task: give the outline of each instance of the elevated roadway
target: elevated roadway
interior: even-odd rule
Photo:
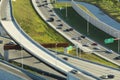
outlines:
[[[75,45],[76,45],[82,50],[87,53],[93,53],[113,63],[119,66],[120,66],[120,60],[117,61],[112,59],[115,57],[120,55],[114,52],[110,53],[106,53],[106,51],[110,50],[108,49],[103,46],[99,44],[97,47],[99,48],[98,50],[94,48],[96,48],[96,46],[92,46],[91,44],[96,42],[88,38],[79,40],[74,40],[71,38],[83,35],[79,33],[75,30],[67,32],[63,31],[66,29],[70,28],[72,26],[70,26],[64,22],[60,19],[54,11],[50,12],[49,11],[49,10],[53,10],[53,6],[50,4],[43,6],[39,7],[39,5],[42,5],[46,3],[40,0],[37,0],[40,2],[36,3],[36,0],[32,0],[33,5],[35,9],[38,13],[44,20],[46,23],[47,23],[54,29],[61,34],[67,39],[73,43]],[[50,18],[48,17],[52,17],[55,19],[53,20],[55,21],[51,22],[46,21]],[[56,28],[59,24],[63,24],[63,25],[62,29],[58,29]],[[88,47],[82,46],[85,44],[87,44],[88,42]],[[56,16],[51,16],[51,14],[53,14]],[[50,3],[49,0],[46,2],[49,3]],[[60,22],[56,21],[58,20],[61,20]]]
[[[27,35],[19,26],[16,22],[15,23],[14,17],[12,17],[13,21],[9,20],[10,21],[2,20],[1,19],[1,23],[3,27],[10,37],[23,48],[29,52],[31,54],[37,58],[41,60],[55,69],[66,74],[75,69],[73,68],[75,67],[73,67],[69,64],[58,58],[56,58],[56,56],[51,54],[51,52],[40,45],[38,44]],[[85,74],[79,70],[78,71],[76,74],[72,74],[78,77],[82,80],[82,79],[85,80],[93,80],[98,79],[97,77],[90,75],[92,76],[88,76],[87,73]],[[12,9],[11,7],[10,9]]]

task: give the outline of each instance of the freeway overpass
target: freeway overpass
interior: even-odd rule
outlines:
[[[48,50],[37,43],[28,36],[19,26],[16,22],[13,16],[12,15],[12,14],[10,14],[12,18],[12,20],[1,20],[1,23],[3,27],[10,37],[18,44],[32,55],[40,60],[41,60],[50,66],[59,71],[65,74],[71,73],[69,72],[73,70],[76,68],[71,65],[67,63],[63,60],[59,58],[54,55]],[[98,80],[98,78],[84,71],[80,70],[77,69],[77,73],[76,74],[72,74],[74,75],[78,77],[80,78],[78,79],[89,80],[96,80],[96,79]],[[10,6],[11,13],[12,13],[12,9]],[[2,0],[7,2],[9,0]],[[5,9],[1,11],[7,10]]]

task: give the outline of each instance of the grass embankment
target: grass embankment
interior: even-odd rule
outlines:
[[[120,2],[117,1],[119,0],[76,0],[79,1],[84,1],[95,5],[99,7],[106,13],[113,18],[119,22],[120,22]]]
[[[86,20],[85,20],[78,14],[74,11],[70,4],[68,4],[67,9],[68,14],[67,14],[68,16],[66,17],[66,5],[62,3],[57,3],[55,4],[54,5],[54,9],[59,16],[66,22],[73,27],[79,32],[95,40],[103,45],[107,47],[113,48],[114,50],[118,50],[116,49],[117,47],[117,42],[116,42],[113,44],[105,45],[103,41],[104,41],[105,37],[106,38],[112,37],[111,36],[102,31],[98,29],[94,26],[90,24],[89,23],[90,31],[88,36],[87,33],[87,24]],[[102,59],[99,57],[93,54],[86,54],[82,53],[80,56],[82,57],[80,58],[86,58],[84,59],[90,60],[94,62],[97,62],[101,64],[107,65],[113,67],[118,68],[120,67],[113,64],[112,63]],[[75,55],[75,51],[69,53],[72,53],[72,55]],[[62,8],[61,10],[59,9]]]
[[[53,6],[57,7],[55,8],[54,9],[59,16],[70,25],[79,32],[85,35],[94,40],[102,45],[104,45],[104,46],[113,50],[117,52],[118,50],[117,46],[118,48],[118,41],[115,41],[114,44],[107,44],[107,46],[104,42],[104,41],[106,38],[110,38],[113,37],[100,30],[94,26],[89,23],[89,32],[87,35],[87,21],[83,19],[80,15],[75,12],[73,8],[69,5],[67,9],[67,15],[68,15],[66,18],[66,10],[65,6],[67,6],[61,3],[57,3],[57,4]],[[61,11],[60,8],[60,4],[63,9]]]
[[[13,12],[15,17],[17,21],[25,32],[29,35],[35,40],[40,43],[49,43],[64,42],[69,42],[65,39],[59,34],[46,24],[44,22],[37,14],[33,8],[31,3],[30,0],[17,0],[12,2],[13,4]]]
[[[14,15],[19,24],[21,25],[25,32],[26,32],[35,40],[40,43],[44,43],[55,42],[68,42],[58,34],[52,29],[47,26],[42,20],[43,19],[40,19],[39,15],[38,17],[32,6],[31,5],[30,0],[15,0],[17,1],[13,2],[13,7]],[[84,55],[81,56],[83,57],[87,57],[90,58],[95,59],[91,57],[93,56],[91,55],[89,55],[89,57],[88,56],[88,54],[84,54]],[[66,20],[70,20],[66,18],[66,17],[64,17],[65,15],[66,14],[63,14],[64,16],[63,16]],[[73,20],[76,20],[74,19],[72,20],[70,21],[74,21],[73,23],[69,22],[70,23],[72,24],[76,22]],[[65,13],[66,12],[62,10],[61,12],[63,12]],[[79,24],[76,24],[74,25],[78,25],[79,28]],[[76,14],[74,15],[77,17],[78,17]],[[86,21],[83,21],[84,24]],[[61,15],[62,16],[62,14],[62,13],[60,13]],[[70,8],[67,9],[70,10]],[[78,23],[79,21],[79,20],[77,21]],[[64,3],[63,6],[64,8]],[[79,19],[81,20],[83,19]],[[60,5],[61,7],[61,4]]]

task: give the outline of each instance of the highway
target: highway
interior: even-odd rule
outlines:
[[[47,80],[41,76],[36,75],[26,70],[19,68],[21,67],[17,67],[13,65],[12,65],[9,63],[3,60],[0,60],[0,80]]]
[[[11,38],[23,48],[33,55],[34,56],[43,61],[49,65],[62,72],[66,74],[70,72],[72,70],[74,70],[74,68],[67,64],[66,63],[66,62],[58,58],[56,59],[55,55],[52,55],[51,52],[40,45],[39,45],[26,34],[17,24],[17,23],[14,22],[14,19],[13,21],[9,20],[5,21],[7,20],[1,20],[1,23],[6,32],[8,33]],[[79,75],[76,77],[78,77],[82,80],[81,78],[83,78],[83,80],[93,80],[97,79],[92,76],[89,76],[85,74],[84,74],[78,70],[79,71],[75,74],[72,75]],[[5,1],[7,0],[2,0]]]
[[[109,50],[109,49],[106,48],[99,44],[97,46],[93,46],[90,44],[95,43],[96,43],[96,42],[88,38],[84,39],[81,38],[81,40],[73,40],[70,38],[76,37],[74,36],[79,36],[83,35],[81,34],[75,30],[67,32],[63,30],[70,28],[71,27],[60,19],[54,11],[50,12],[49,11],[49,10],[53,10],[53,8],[51,4],[46,5],[44,6],[38,7],[38,5],[46,4],[45,3],[45,2],[38,0],[39,2],[40,3],[36,3],[35,0],[32,0],[33,4],[33,5],[40,16],[54,29],[61,34],[67,39],[73,43],[75,45],[76,45],[82,50],[87,53],[93,53],[111,62],[115,63],[115,64],[120,66],[120,60],[114,60],[112,59],[116,57],[120,55],[114,52],[110,53],[105,52]],[[59,24],[63,24],[63,25],[62,29],[56,29],[56,28]],[[53,20],[55,21],[51,22],[46,21],[50,18],[48,17],[52,17],[55,19]],[[81,45],[85,45],[83,44],[88,44],[88,47],[84,46]],[[51,16],[51,14],[53,14],[56,16]],[[49,0],[46,2],[49,3],[50,3]],[[61,20],[60,22],[56,21],[58,20]],[[98,48],[100,49],[96,49],[96,47]]]
[[[83,60],[80,60],[76,58],[71,57],[64,55],[59,54],[58,56],[61,58],[66,57],[69,59],[66,61],[76,66],[81,68],[82,70],[86,70],[90,73],[98,77],[103,76],[101,75],[106,75],[111,74],[115,75],[115,78],[111,79],[106,79],[109,80],[119,80],[120,78],[119,74],[120,76],[120,71],[118,70],[117,70],[103,66],[94,64]]]

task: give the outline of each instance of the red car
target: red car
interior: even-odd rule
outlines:
[[[90,45],[97,46],[97,43],[93,43]]]

